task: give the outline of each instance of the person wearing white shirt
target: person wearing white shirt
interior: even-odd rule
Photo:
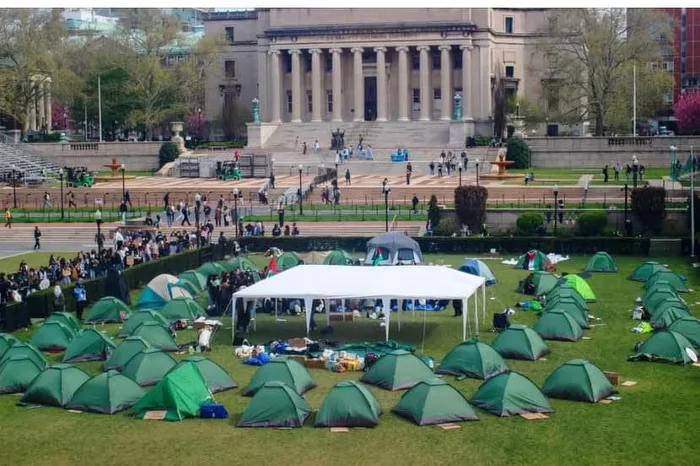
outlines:
[[[118,228],[115,232],[114,239],[114,248],[118,250],[122,248],[124,242],[124,238],[119,229]]]

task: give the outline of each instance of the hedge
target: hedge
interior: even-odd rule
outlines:
[[[564,254],[590,254],[600,251],[605,251],[613,255],[648,255],[650,242],[649,238],[598,237],[475,237],[418,237],[414,238],[419,244],[423,253],[440,254],[478,254],[489,253],[492,248],[503,254],[519,254],[534,248]],[[343,249],[350,252],[365,252],[368,237],[281,237],[277,238],[259,237],[246,237],[241,239],[241,244],[250,252],[263,252],[274,246],[285,250],[303,252],[338,249]]]

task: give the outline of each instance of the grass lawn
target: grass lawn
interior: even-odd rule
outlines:
[[[634,299],[641,294],[641,284],[624,279],[643,258],[618,257],[619,274],[597,274],[588,280],[598,299],[591,306],[591,313],[602,319],[596,327],[585,332],[591,339],[574,343],[548,342],[553,351],[545,360],[536,362],[508,361],[509,366],[541,385],[554,368],[572,358],[586,358],[605,370],[618,371],[624,379],[639,382],[634,388],[619,387],[622,400],[605,406],[552,399],[556,412],[544,421],[527,421],[521,418],[500,418],[476,409],[480,422],[465,423],[460,430],[444,431],[436,427],[418,427],[389,413],[401,395],[371,387],[385,413],[377,429],[355,429],[344,435],[310,427],[289,430],[245,429],[233,427],[249,400],[233,389],[216,395],[216,400],[224,404],[233,418],[229,420],[188,419],[180,423],[135,420],[123,413],[112,417],[96,414],[75,414],[56,408],[25,409],[15,406],[17,395],[0,396],[0,423],[11,436],[3,447],[3,457],[10,464],[130,464],[193,464],[203,460],[208,464],[244,464],[302,463],[306,465],[354,464],[407,465],[446,464],[625,464],[690,464],[697,455],[697,432],[700,422],[697,397],[700,367],[626,361],[635,342],[645,338],[629,331],[636,324],[629,318]],[[404,314],[400,333],[396,327],[396,318],[392,316],[391,337],[417,346],[417,353],[429,355],[439,361],[461,338],[461,322],[448,311],[427,314],[425,328],[422,313]],[[513,291],[526,272],[489,260],[499,283],[487,290],[487,321],[481,328],[481,337],[489,342],[495,335],[489,331],[492,313],[525,298]],[[232,355],[230,321],[226,320],[224,328],[216,335],[215,349],[209,356],[228,370],[241,386],[245,386],[256,369],[242,364]],[[249,334],[250,341],[261,343],[277,338],[304,336],[304,318],[295,316],[282,323],[266,316],[258,316],[257,332]],[[362,319],[353,323],[334,323],[334,341],[366,341],[383,339],[384,332],[377,321]],[[310,372],[318,386],[304,396],[316,411],[332,386],[343,379],[360,379],[361,373],[335,374],[315,368]],[[700,289],[700,278],[679,259],[661,260],[688,277],[691,289]],[[472,379],[458,381],[448,376],[450,382],[469,398],[481,383]],[[559,265],[559,271],[578,272],[588,259],[577,257]],[[537,317],[531,311],[518,312],[511,322],[532,325]],[[426,256],[427,261],[459,265],[463,256]],[[100,363],[80,363],[80,367],[97,374]],[[185,331],[177,335],[180,342],[192,341],[193,333]],[[699,300],[697,292],[684,296],[690,304]],[[16,332],[25,341],[32,335],[31,330]],[[119,325],[108,325],[104,329],[115,334]],[[265,258],[255,255],[254,259],[262,263]],[[50,358],[58,362],[60,354]]]
[[[50,256],[72,258],[76,255],[76,252],[28,252],[22,254],[0,259],[0,272],[5,273],[13,273],[18,271],[19,265],[22,260],[26,261],[29,268],[33,267],[37,269],[42,266],[47,266],[49,261]]]

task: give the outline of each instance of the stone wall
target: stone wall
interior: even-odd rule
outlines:
[[[29,144],[34,151],[43,154],[45,159],[60,166],[84,166],[93,171],[100,170],[108,170],[103,166],[111,163],[113,158],[116,158],[118,163],[123,163],[128,171],[138,171],[158,169],[158,153],[162,143],[158,142],[105,142],[103,143],[87,143],[51,144],[47,143]]]

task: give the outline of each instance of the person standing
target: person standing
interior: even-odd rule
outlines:
[[[73,290],[75,301],[76,315],[78,320],[82,322],[82,315],[85,308],[87,304],[86,291],[85,287],[83,285],[81,278],[76,284]]]
[[[435,167],[435,162],[431,160],[431,161],[429,164],[429,173],[432,177],[434,175]]]
[[[71,191],[73,190],[69,190],[67,194],[68,204],[69,209],[71,207],[77,208],[77,206],[75,202],[74,201],[74,193]]]
[[[9,207],[7,207],[5,213],[5,221],[6,219],[5,227],[11,229],[12,227],[12,215],[11,211]]]
[[[412,166],[410,162],[409,162],[406,167],[406,184],[409,185],[410,185],[410,180],[412,173]]]
[[[280,228],[284,228],[284,222],[285,210],[284,201],[280,200],[278,211],[278,221]]]
[[[414,193],[412,200],[412,208],[414,213],[417,214],[417,207],[419,203],[419,200],[416,194]]]
[[[317,155],[319,151],[320,147],[319,141],[317,140],[315,140],[313,148],[313,151],[314,155]]]
[[[195,207],[198,208],[201,206],[202,198],[201,194],[198,191],[195,195]]]
[[[604,183],[608,183],[609,174],[608,173],[608,169],[609,171],[608,165],[605,165],[603,169]]]
[[[615,181],[619,181],[619,176],[621,167],[620,166],[619,162],[616,162],[614,166],[614,179]]]
[[[121,205],[120,203],[119,211],[122,218],[122,223],[125,224],[126,224],[126,215],[128,210],[125,201],[122,201]]]
[[[185,203],[181,210],[182,218],[181,226],[184,226],[186,222],[188,226],[191,226],[191,223],[189,219],[189,214],[188,210],[189,206]]]
[[[305,155],[306,155],[307,151],[307,144],[305,140],[302,145],[302,154]]]
[[[169,191],[163,196],[164,209],[167,209],[170,204],[170,195]]]
[[[275,189],[275,177],[274,172],[271,171],[269,178],[270,187],[271,189]]]
[[[130,198],[130,194],[129,190],[126,190],[124,194],[124,204],[127,205],[128,203],[129,208],[132,208],[133,210],[133,205]]]
[[[35,242],[33,250],[40,249],[41,249],[40,240],[42,234],[38,226],[35,226],[34,233],[34,238]]]
[[[50,196],[48,192],[45,192],[43,196],[43,209],[50,208],[51,206],[51,201]]]
[[[345,182],[347,186],[350,186],[351,184],[351,176],[349,168],[347,170],[346,168],[345,178]]]

